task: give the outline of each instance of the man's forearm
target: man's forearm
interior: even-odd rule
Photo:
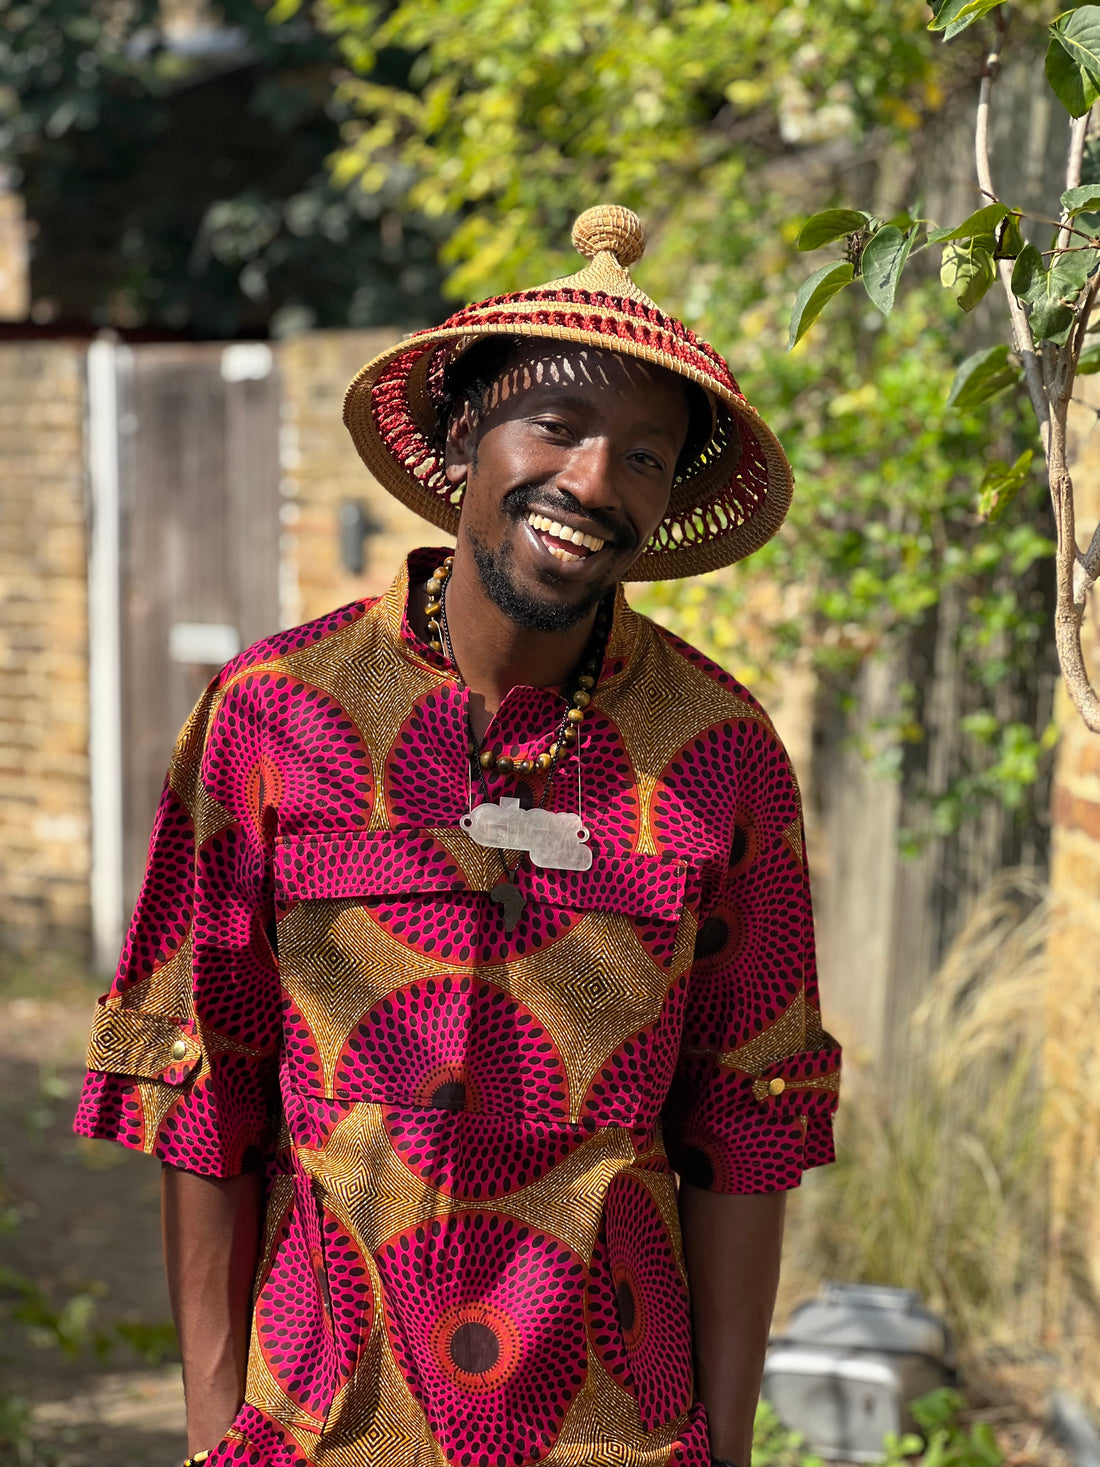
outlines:
[[[261,1203],[261,1177],[252,1173],[225,1179],[208,1178],[165,1165],[162,1180],[162,1213],[164,1254],[172,1311],[180,1341],[187,1408],[188,1449],[191,1453],[213,1447],[224,1434],[243,1401],[250,1326],[251,1295],[257,1260]]]
[[[691,1293],[697,1395],[707,1408],[712,1455],[749,1467],[753,1424],[779,1275],[786,1193],[734,1196],[712,1193],[684,1184],[679,1193],[685,1250]]]

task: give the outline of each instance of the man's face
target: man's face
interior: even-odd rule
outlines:
[[[625,574],[666,512],[678,455],[687,434],[689,415],[685,389],[672,374],[616,353],[534,340],[518,352],[491,387],[480,415],[464,409],[452,422],[447,441],[447,475],[454,484],[466,478],[458,537],[468,545],[489,598],[515,622],[541,631],[565,630],[578,623]]]

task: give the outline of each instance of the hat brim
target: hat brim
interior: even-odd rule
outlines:
[[[600,330],[565,323],[541,301],[507,296],[482,305],[387,348],[360,371],[349,386],[344,403],[344,421],[367,468],[389,492],[424,519],[454,537],[458,529],[462,491],[447,482],[439,440],[437,392],[444,366],[481,338],[498,335],[552,339],[633,356],[692,381],[709,395],[716,408],[716,431],[699,457],[674,481],[667,513],[624,579],[646,581],[691,576],[727,566],[761,548],[781,527],[791,500],[794,479],[786,455],[774,434],[741,395],[718,357],[691,337],[677,339],[650,318],[639,324],[633,303],[621,299],[600,301]]]

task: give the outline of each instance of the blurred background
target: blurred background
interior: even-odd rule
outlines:
[[[807,265],[794,246],[802,219],[839,199],[887,218],[904,208],[952,221],[974,210],[973,108],[988,36],[980,24],[945,49],[911,0],[223,0],[0,0],[0,1411],[0,1462],[138,1467],[182,1455],[180,1389],[160,1264],[155,1164],[68,1135],[91,1004],[108,980],[141,876],[151,816],[175,733],[211,673],[251,640],[387,586],[404,551],[434,536],[370,481],[339,421],[345,384],[380,347],[470,299],[569,273],[571,220],[593,202],[618,201],[643,215],[651,242],[636,279],[716,346],[785,443],[799,481],[787,529],[745,567],[633,592],[632,600],[746,680],[771,710],[799,769],[807,810],[826,1020],[848,1050],[839,1165],[808,1179],[793,1207],[781,1315],[826,1277],[909,1286],[946,1317],[957,1340],[968,1410],[993,1424],[1009,1461],[1058,1460],[1043,1413],[1059,1387],[1100,1407],[1100,1227],[1093,1204],[1100,1151],[1096,937],[1100,934],[1100,751],[1060,695],[1052,641],[1051,517],[1038,471],[997,519],[977,513],[984,467],[1036,444],[1030,408],[1014,390],[970,415],[945,405],[956,363],[1006,334],[1003,303],[993,294],[968,317],[951,309],[931,265],[906,283],[889,319],[854,292],[790,354],[786,319]],[[1011,44],[993,111],[993,170],[1033,216],[1057,211],[1066,119],[1042,85],[1044,24],[1058,6],[1013,5]],[[1082,513],[1100,515],[1100,394],[1084,377],[1070,426]],[[1090,144],[1084,181],[1100,180]]]

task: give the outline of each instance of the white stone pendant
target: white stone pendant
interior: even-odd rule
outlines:
[[[458,822],[475,842],[485,847],[527,852],[534,865],[544,868],[581,871],[591,869],[594,854],[587,844],[589,833],[578,814],[567,812],[555,813],[536,808],[523,809],[516,798],[504,798],[498,804],[484,803],[474,808]]]

